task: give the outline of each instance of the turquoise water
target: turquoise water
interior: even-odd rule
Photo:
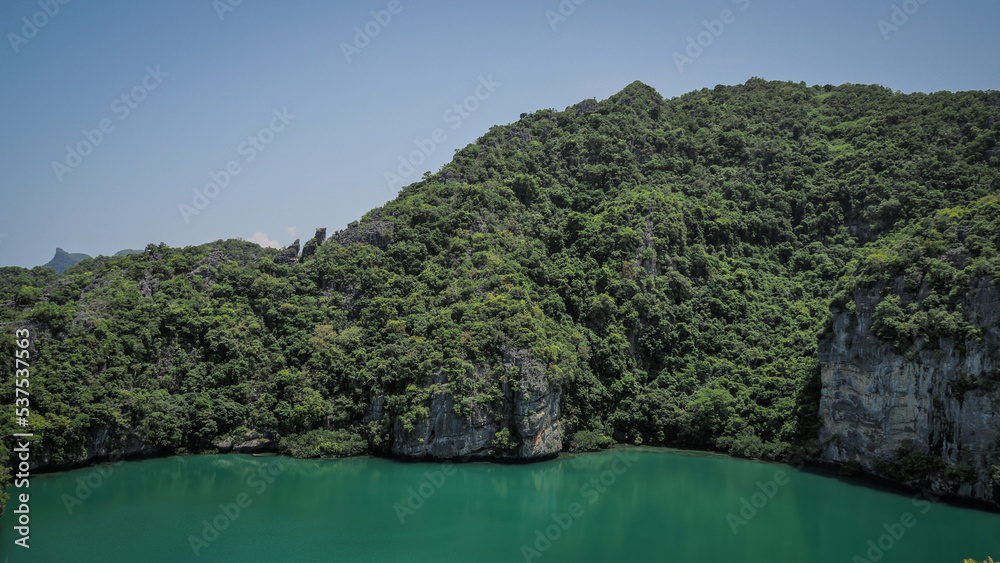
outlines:
[[[0,555],[11,562],[300,561],[586,561],[960,562],[964,557],[1000,557],[1000,515],[929,502],[925,499],[879,491],[779,465],[676,452],[620,449],[526,465],[406,463],[381,459],[307,460],[239,455],[169,457],[32,477],[29,490],[29,550],[15,545],[18,503],[12,498],[0,523]]]

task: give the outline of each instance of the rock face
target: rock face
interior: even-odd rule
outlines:
[[[288,247],[275,256],[273,260],[274,263],[280,265],[291,265],[297,263],[300,249],[300,240],[296,239],[293,244]]]
[[[379,213],[372,213],[369,221],[362,224],[353,223],[346,229],[334,233],[330,238],[345,246],[357,244],[370,244],[384,250],[392,240],[394,227],[394,223],[388,219],[384,219]]]
[[[71,459],[65,459],[58,463],[53,461],[51,448],[40,448],[32,460],[32,469],[43,467],[47,469],[68,469],[84,465],[99,460],[116,460],[125,458],[144,457],[160,454],[163,450],[151,445],[133,432],[124,443],[117,442],[112,446],[110,437],[111,428],[106,425],[92,431],[85,451],[81,451],[79,455]],[[226,453],[231,452],[242,453],[258,451],[273,451],[277,449],[277,441],[249,431],[245,436],[241,436],[237,439],[229,438],[217,441],[212,444],[219,452]]]
[[[59,463],[55,463],[52,457],[52,451],[48,448],[40,448],[32,461],[32,468],[43,467],[50,469],[66,469],[102,459],[117,459],[138,456],[145,456],[157,454],[158,449],[150,446],[137,436],[133,435],[124,443],[112,446],[109,439],[110,426],[103,426],[92,430],[90,437],[85,450],[76,458],[63,460]]]
[[[195,269],[188,274],[188,277],[201,276],[209,283],[214,283],[217,270],[219,266],[226,262],[226,257],[224,252],[220,250],[214,250],[207,256],[199,261],[196,265]],[[140,289],[142,289],[141,281],[140,283]]]
[[[1000,483],[990,484],[991,466],[1000,462],[995,451],[1000,448],[1000,390],[992,388],[966,390],[959,380],[988,373],[1000,364],[1000,288],[986,280],[973,280],[963,304],[967,319],[981,330],[981,339],[957,343],[946,337],[928,347],[917,344],[903,355],[871,333],[875,308],[882,299],[882,287],[877,287],[855,292],[856,314],[834,309],[833,334],[820,341],[822,391],[820,409],[822,427],[820,437],[824,444],[822,460],[837,463],[855,463],[869,473],[879,474],[877,458],[892,459],[896,449],[904,447],[942,457],[948,469],[973,468],[977,479],[935,479],[932,488],[966,497],[1000,504]]]
[[[319,228],[312,239],[307,242],[303,248],[302,253],[302,262],[313,255],[326,238],[326,228]]]
[[[541,362],[531,356],[529,350],[505,349],[503,353],[504,368],[509,375],[516,365],[520,373],[516,391],[510,384],[504,384],[502,404],[499,409],[495,405],[474,403],[466,415],[458,416],[454,410],[456,402],[449,385],[440,373],[434,374],[427,385],[434,390],[430,400],[428,418],[413,425],[413,429],[408,431],[399,419],[393,421],[392,452],[396,455],[415,458],[434,458],[441,459],[494,457],[512,459],[537,459],[556,455],[562,447],[561,431],[558,419],[561,388],[547,380]],[[518,444],[508,450],[493,446],[497,433],[508,429],[511,441]],[[382,403],[376,400],[371,409],[377,418],[381,416]]]

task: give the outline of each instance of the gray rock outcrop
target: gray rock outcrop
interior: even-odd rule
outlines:
[[[326,228],[318,228],[313,238],[308,241],[303,248],[301,259],[303,261],[315,254],[318,249],[326,239]]]
[[[296,239],[290,246],[280,252],[274,257],[273,262],[279,265],[292,265],[298,262],[298,257],[300,249],[300,240]]]
[[[384,250],[392,240],[394,224],[391,220],[384,219],[378,214],[372,214],[369,220],[363,224],[353,223],[346,229],[335,232],[330,238],[345,246],[357,244],[369,244]]]
[[[508,349],[502,351],[505,372],[512,376],[514,366],[519,367],[516,388],[506,383],[502,385],[503,397],[500,405],[473,402],[467,413],[460,416],[455,411],[456,399],[442,373],[433,374],[426,386],[431,393],[427,418],[416,423],[408,430],[398,418],[393,422],[392,451],[395,455],[416,458],[434,458],[438,459],[471,458],[537,459],[556,455],[563,445],[559,420],[559,403],[561,388],[547,379],[542,363],[532,356],[530,350]],[[511,442],[517,444],[507,450],[496,447],[497,433],[508,429]],[[382,403],[376,402],[371,407],[381,417]],[[476,370],[485,376],[486,369]]]
[[[1000,288],[986,280],[973,280],[963,302],[966,318],[980,330],[980,338],[958,343],[946,337],[928,347],[919,342],[903,354],[872,334],[875,308],[882,299],[882,287],[869,288],[854,293],[856,313],[834,309],[833,334],[821,340],[819,354],[822,384],[820,408],[822,461],[856,464],[867,472],[878,475],[878,459],[892,459],[897,448],[907,448],[941,457],[949,470],[973,469],[976,479],[938,480],[931,485],[939,491],[995,503],[1000,501],[1000,483],[991,484],[991,465],[1000,462],[995,459],[1000,437],[1000,391],[964,388],[959,380],[988,373],[1000,366]]]

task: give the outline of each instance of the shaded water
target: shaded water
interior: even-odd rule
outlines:
[[[294,561],[801,561],[960,562],[965,557],[1000,557],[1000,515],[928,502],[924,499],[884,492],[797,470],[787,466],[673,452],[619,449],[527,465],[406,463],[381,459],[307,460],[239,455],[169,457],[33,477],[30,486],[30,549],[14,546],[17,502],[12,498],[0,523],[0,555],[13,562]]]

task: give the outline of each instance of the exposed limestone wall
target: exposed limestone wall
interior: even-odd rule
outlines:
[[[875,309],[882,298],[882,287],[855,292],[856,315],[844,310],[834,311],[833,333],[820,342],[822,390],[820,409],[822,428],[820,438],[825,445],[821,460],[836,463],[856,462],[866,471],[877,474],[875,463],[878,458],[892,459],[895,449],[908,445],[917,450],[940,456],[952,468],[972,467],[979,477],[973,482],[935,481],[936,488],[965,497],[994,502],[1000,501],[1000,487],[990,486],[990,466],[1000,461],[992,458],[1000,433],[1000,391],[970,390],[959,395],[956,385],[960,377],[988,372],[1000,364],[1000,288],[986,280],[972,282],[963,304],[967,319],[981,330],[981,339],[957,344],[946,337],[928,347],[919,342],[901,354],[871,333]]]
[[[461,416],[454,413],[455,399],[448,384],[440,374],[435,374],[428,383],[440,390],[431,397],[428,418],[415,424],[412,431],[407,431],[399,420],[394,421],[392,450],[395,455],[417,458],[482,458],[491,457],[521,459],[533,459],[556,455],[563,445],[558,417],[561,388],[547,381],[543,365],[526,350],[508,349],[503,352],[504,369],[510,374],[514,366],[518,367],[519,378],[516,391],[510,384],[503,384],[503,398],[501,407],[488,404],[474,404],[467,415]],[[519,444],[513,450],[501,451],[493,447],[496,432],[509,428],[511,439]]]

